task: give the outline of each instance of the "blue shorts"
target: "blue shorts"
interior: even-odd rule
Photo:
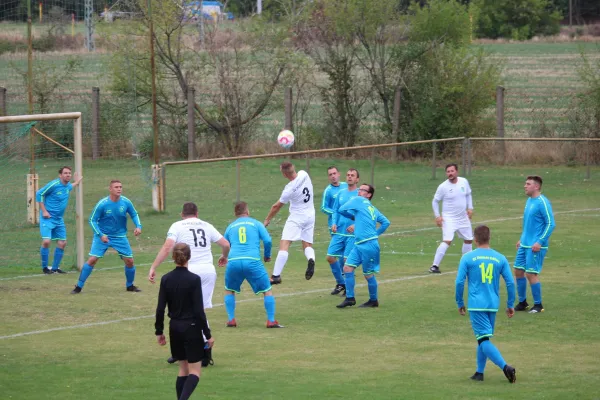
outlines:
[[[542,249],[538,252],[533,252],[531,248],[519,247],[514,264],[514,268],[517,269],[523,270],[527,273],[536,274],[540,274],[542,270],[543,264],[547,249]]]
[[[97,235],[94,235],[93,240],[89,254],[89,256],[97,257],[98,258],[102,258],[110,246],[122,257],[129,258],[133,258],[133,253],[128,240],[127,237],[109,237],[108,243],[102,242],[101,237]]]
[[[341,257],[348,258],[354,246],[354,242],[355,240],[354,236],[345,236],[336,234],[332,236],[327,252],[327,256],[336,257]]]
[[[486,337],[493,337],[496,316],[496,312],[476,311],[469,311],[469,314],[474,334],[477,340]]]
[[[67,237],[66,227],[62,218],[60,219],[47,218],[40,217],[40,232],[42,239],[46,239],[66,241]]]
[[[234,260],[229,260],[227,266],[225,273],[225,290],[240,293],[242,284],[244,280],[247,280],[255,294],[263,293],[271,290],[271,285],[269,277],[265,269],[263,264],[260,260],[248,259],[238,259]]]
[[[369,275],[379,273],[380,267],[380,249],[378,240],[369,240],[369,241],[354,245],[352,250],[346,261],[345,265],[351,267],[355,268],[362,264],[363,275]]]

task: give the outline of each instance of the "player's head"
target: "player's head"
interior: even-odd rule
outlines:
[[[346,177],[346,181],[349,186],[353,186],[357,184],[359,181],[359,171],[356,169],[352,168],[347,171]]]
[[[172,254],[172,258],[177,266],[186,266],[191,257],[191,252],[190,248],[187,244],[183,243],[176,243],[173,249]]]
[[[526,177],[526,181],[524,187],[526,195],[530,197],[534,196],[535,195],[541,191],[542,185],[542,178],[539,176],[532,176],[534,175]]]
[[[59,177],[63,183],[69,182],[71,180],[72,172],[71,167],[67,166],[63,166],[58,170],[59,176]]]
[[[120,196],[122,192],[122,184],[120,180],[111,180],[109,186],[109,191],[110,195],[115,196]]]
[[[480,246],[485,245],[489,245],[490,239],[490,228],[485,225],[481,225],[477,227],[476,227],[474,231],[474,239],[477,245]]]
[[[294,166],[291,162],[285,161],[287,162],[282,162],[280,165],[280,169],[282,173],[285,177],[289,179],[293,179],[294,178],[296,173],[295,170]]]
[[[454,181],[457,178],[458,174],[458,168],[457,164],[453,163],[449,163],[451,164],[447,164],[445,168],[445,172],[447,177],[450,181]]]
[[[358,190],[358,195],[367,199],[371,200],[374,195],[375,191],[375,189],[372,185],[368,184],[361,184]]]
[[[181,214],[182,218],[198,217],[198,208],[196,204],[192,202],[185,202],[183,206]]]
[[[338,169],[334,166],[330,166],[327,170],[328,178],[329,182],[332,184],[337,186],[339,182],[340,174]]]
[[[237,201],[234,207],[234,212],[236,217],[248,216],[249,212],[247,203],[243,201],[239,201],[238,203]]]

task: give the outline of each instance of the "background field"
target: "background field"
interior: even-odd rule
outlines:
[[[460,254],[460,242],[451,246],[441,267],[444,275],[432,276],[426,273],[441,235],[432,222],[430,200],[444,173],[440,167],[437,181],[430,180],[431,167],[414,163],[394,165],[378,160],[375,171],[376,205],[393,223],[381,240],[380,309],[335,309],[341,298],[328,295],[334,283],[324,258],[328,239],[325,216],[318,213],[315,245],[318,261],[314,279],[304,281],[305,259],[295,244],[281,284],[275,288],[278,319],[287,329],[266,330],[262,300],[244,287],[237,309],[238,329],[225,329],[226,313],[220,304],[208,312],[216,341],[214,366],[206,369],[194,398],[243,399],[416,398],[579,398],[597,398],[600,382],[597,372],[597,346],[600,339],[596,322],[600,316],[596,305],[600,280],[597,270],[600,211],[599,168],[592,170],[593,180],[585,181],[583,168],[551,167],[476,167],[469,179],[474,190],[475,206],[474,224],[485,222],[491,227],[493,246],[513,261],[525,199],[522,189],[524,176],[535,173],[544,177],[544,193],[552,200],[557,224],[542,276],[545,310],[541,315],[518,314],[511,321],[499,314],[495,341],[508,362],[517,367],[517,385],[508,385],[501,371],[489,363],[483,384],[468,380],[475,367],[475,343],[468,319],[458,316],[454,301],[454,277]],[[124,193],[138,206],[144,227],[140,240],[132,239],[138,273],[136,282],[144,291],[137,294],[125,293],[122,265],[114,252],[101,261],[79,297],[69,295],[78,275],[41,276],[37,265],[39,244],[37,227],[1,232],[4,258],[12,261],[0,269],[1,324],[0,329],[0,392],[3,398],[89,399],[160,399],[173,397],[176,368],[165,363],[169,351],[156,345],[153,333],[153,315],[158,288],[147,283],[145,276],[170,224],[178,219],[180,203],[192,199],[199,204],[201,216],[223,231],[231,219],[235,190],[235,164],[220,164],[171,168],[168,172],[167,213],[157,214],[149,210],[148,186],[141,178],[137,161],[85,162],[85,216],[106,191],[107,181],[115,175],[124,180]],[[261,221],[285,184],[277,169],[278,160],[242,162],[242,199],[249,202],[252,214]],[[368,161],[311,160],[311,171],[319,205],[326,182],[325,167],[335,162],[343,171],[351,165],[361,170],[361,182],[370,181]],[[288,211],[282,211],[269,229],[276,244]],[[58,162],[47,162],[39,174],[42,182],[53,177]],[[221,303],[223,274],[221,269],[213,302]],[[357,287],[357,301],[367,300],[366,286]],[[172,266],[164,263],[158,271],[163,274]],[[91,232],[86,225],[87,245]]]

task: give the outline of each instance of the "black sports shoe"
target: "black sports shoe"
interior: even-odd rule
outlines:
[[[312,277],[314,273],[314,271],[315,263],[313,259],[309,259],[308,262],[307,268],[305,274],[305,276],[306,280],[310,280]]]
[[[81,293],[82,289],[83,288],[81,288],[76,285],[74,289],[69,293],[72,294],[77,294]]]
[[[64,271],[59,268],[55,270],[52,270],[52,273],[64,274],[68,273]]]
[[[169,364],[173,364],[173,363],[177,362],[177,360],[171,356],[172,357],[169,357],[167,361]]]
[[[441,273],[441,272],[438,266],[434,265],[432,265],[429,270],[430,273]]]
[[[333,295],[338,295],[342,293],[343,291],[345,294],[346,289],[345,284],[337,284],[334,289],[330,294]]]
[[[527,301],[522,301],[524,302],[520,302],[514,307],[515,311],[527,311],[529,307]]]
[[[534,306],[530,309],[529,313],[540,313],[544,311],[543,305],[541,303],[539,304],[534,304]]]
[[[504,368],[503,371],[506,377],[510,383],[515,383],[516,381],[516,369],[511,366],[507,364]]]
[[[212,358],[212,349],[210,348],[204,350],[204,356],[201,361],[201,365],[202,367],[206,367],[210,365],[214,365],[214,362]]]
[[[270,282],[272,285],[281,284],[282,280],[279,274],[279,276],[272,275],[270,281]]]
[[[475,374],[474,375],[469,378],[476,381],[484,381],[484,375],[483,373],[475,372]]]
[[[359,308],[375,308],[379,306],[378,300],[370,300],[360,305]]]
[[[49,274],[53,274],[54,272],[54,271],[48,268],[43,268],[43,273],[49,275]]]
[[[344,301],[336,306],[338,308],[343,308],[351,306],[354,306],[356,303],[356,301],[354,297],[348,298],[348,297],[344,299]]]
[[[126,291],[131,292],[141,292],[141,288],[140,290],[137,286],[134,285],[133,285],[126,287]]]

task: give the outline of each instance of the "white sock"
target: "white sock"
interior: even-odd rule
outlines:
[[[462,250],[462,254],[464,254],[468,252],[472,251],[472,243],[466,244],[468,243],[463,243]]]
[[[273,271],[273,276],[277,276],[281,275],[287,261],[289,255],[287,251],[284,251],[280,250],[277,255]]]
[[[307,247],[304,249],[304,253],[307,259],[308,260],[312,259],[314,262],[315,258],[315,252],[313,248],[314,247]]]
[[[436,251],[434,258],[433,265],[439,266],[449,246],[446,242],[441,242]]]

